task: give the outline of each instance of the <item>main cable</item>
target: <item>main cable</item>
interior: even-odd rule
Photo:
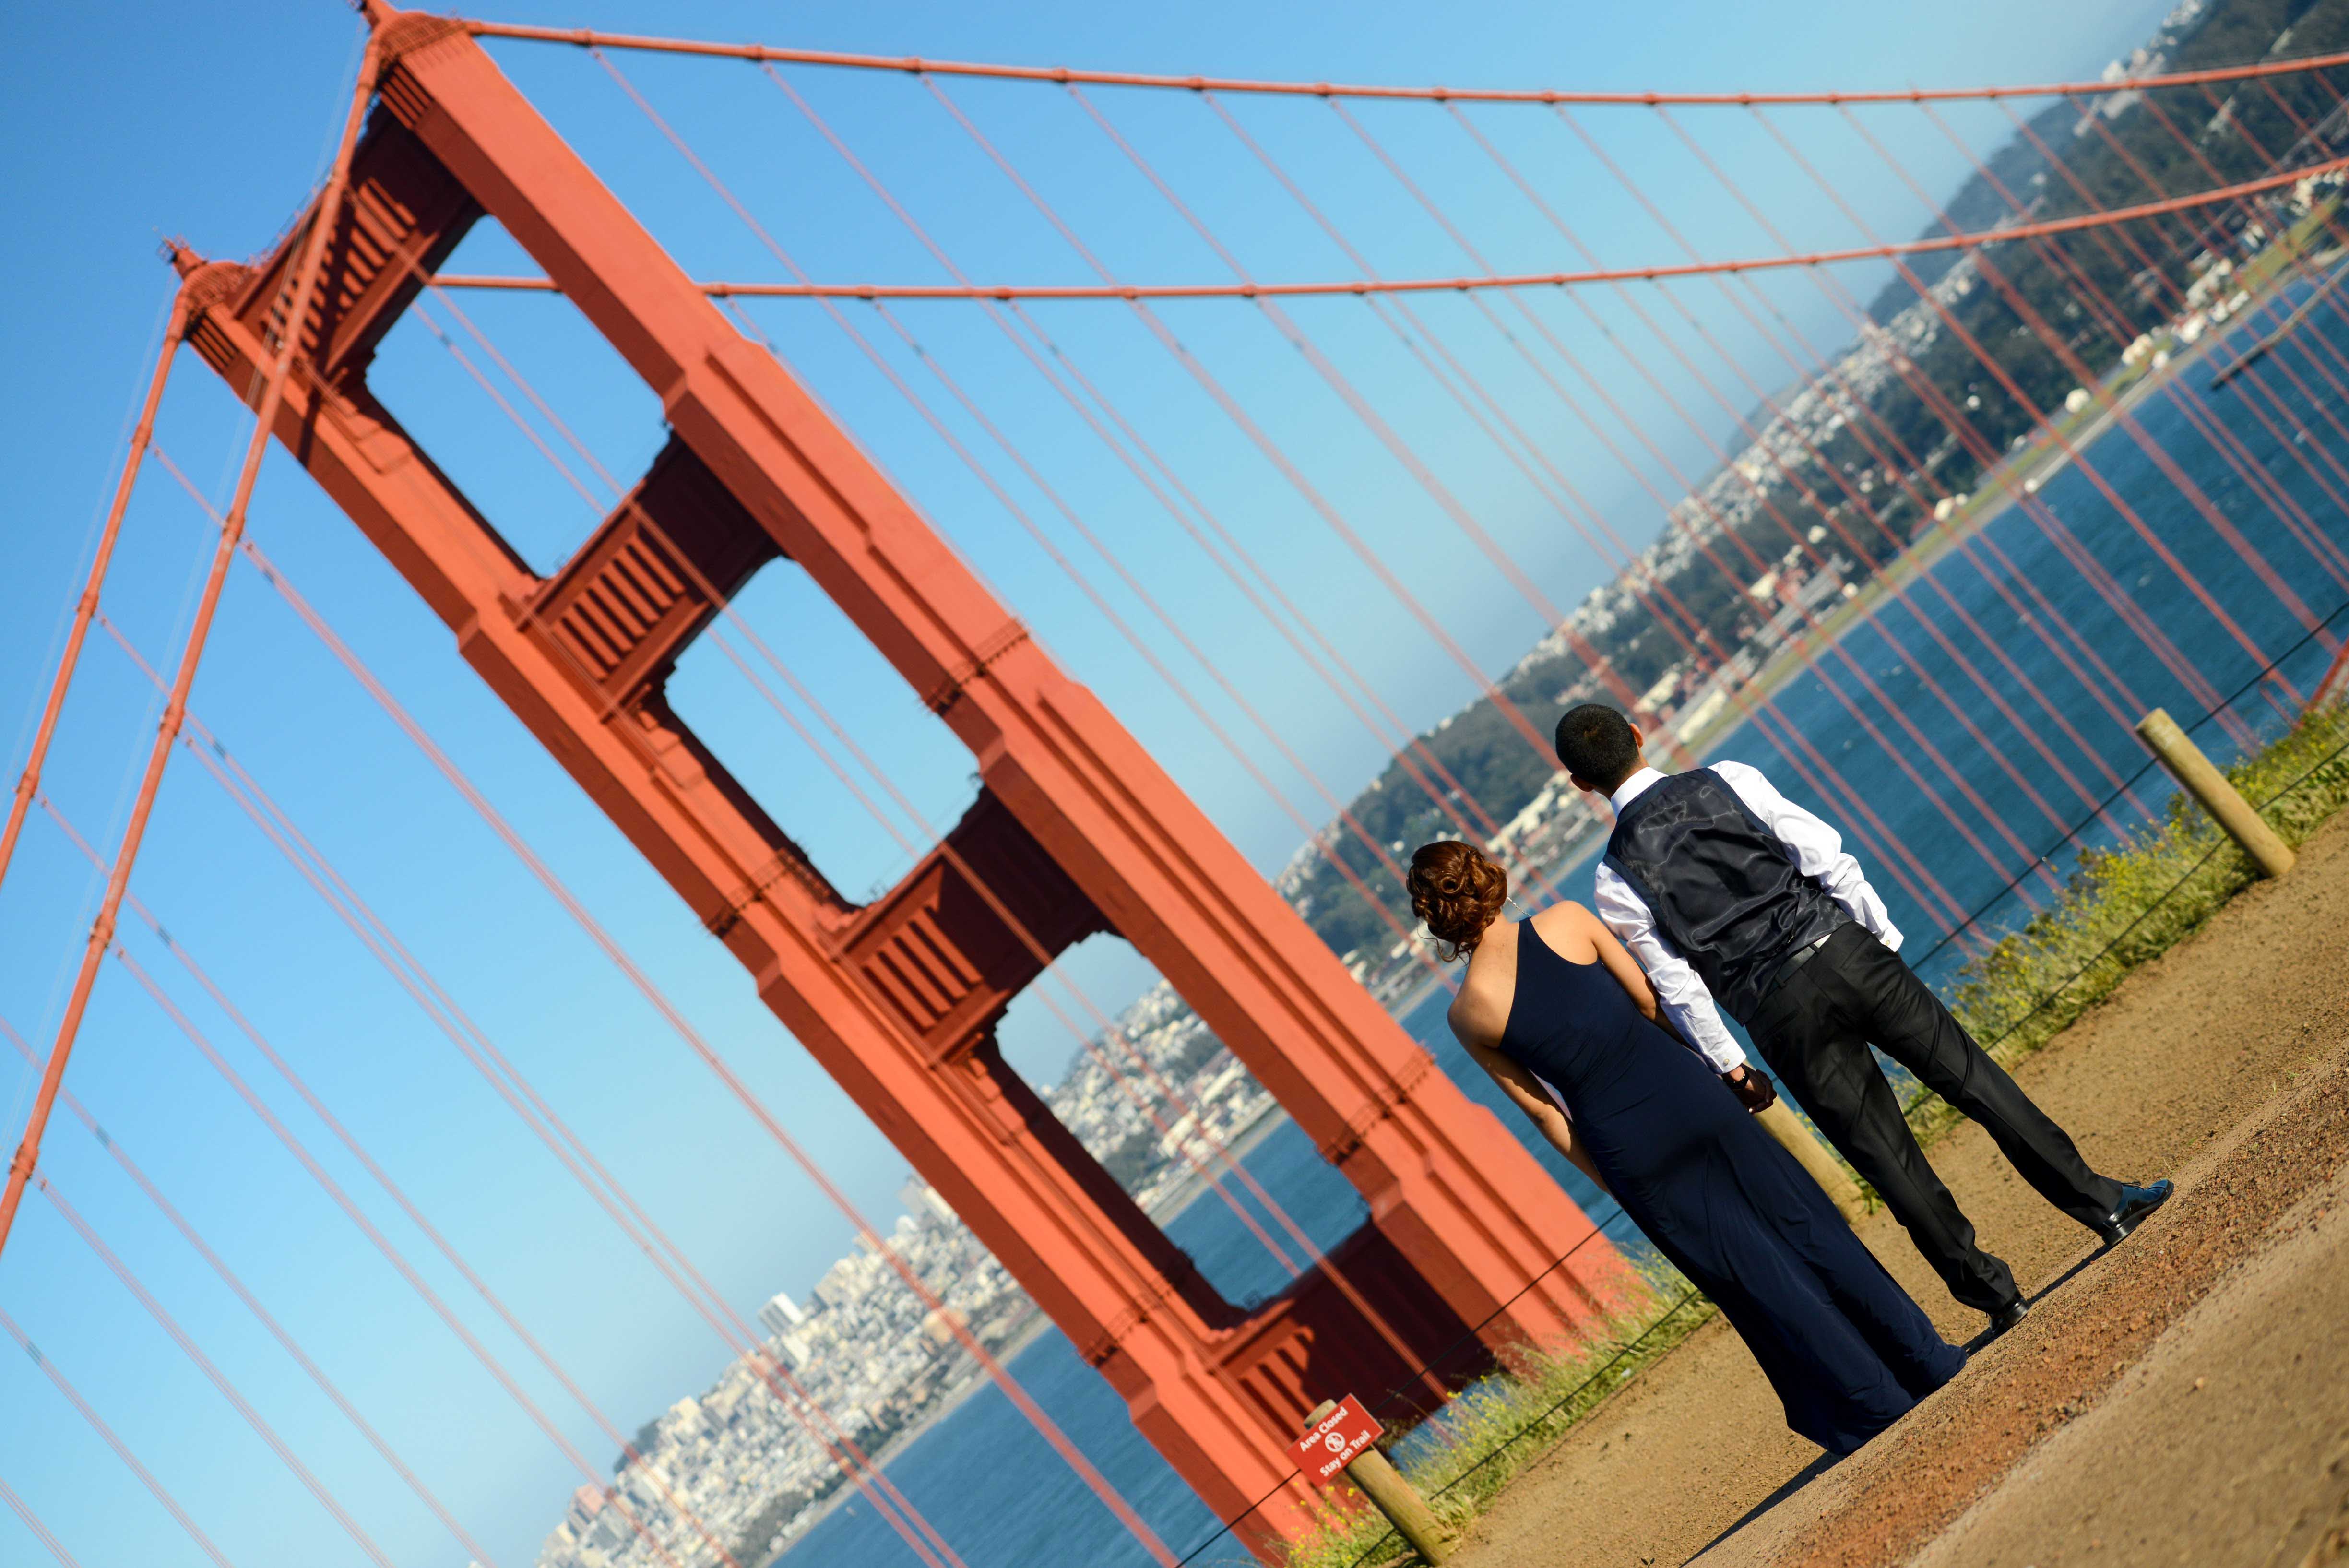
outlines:
[[[2119,94],[2207,81],[2240,80],[2318,70],[2349,63],[2347,52],[2158,76],[1983,88],[1835,92],[1639,93],[1378,86],[1094,70],[1060,67],[1029,67],[669,38],[577,28],[555,28],[460,17],[459,24],[474,36],[767,62],[792,63],[913,75],[932,74],[1044,82],[1152,88],[1195,93],[1206,90],[1299,97],[1634,106],[1673,104],[1731,106],[1942,101],[2073,94]]]
[[[1096,285],[936,285],[700,280],[693,286],[714,297],[845,299],[1019,300],[1099,300],[1132,303],[1187,299],[1242,298],[1261,301],[1289,297],[1562,289],[1589,285],[1752,273],[1979,249],[2023,238],[2065,234],[2226,202],[2295,184],[2310,176],[2349,168],[2349,158],[2335,158],[2285,172],[2097,214],[2085,213],[1999,229],[1803,253],[1628,267],[1402,278],[1237,283],[1226,285],[1106,282]],[[544,276],[435,274],[432,281],[441,287],[533,293],[557,293],[554,284]]]

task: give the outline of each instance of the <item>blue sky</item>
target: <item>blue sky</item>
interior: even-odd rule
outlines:
[[[0,320],[16,565],[0,618],[0,721],[12,775],[28,736],[171,281],[153,247],[172,233],[220,256],[262,249],[321,167],[357,51],[357,24],[340,5],[16,6],[0,15],[1,241],[23,305]],[[844,1248],[847,1230],[250,571],[233,576],[194,708],[601,1157],[745,1311],[778,1287],[802,1290]],[[2158,19],[2160,5],[1992,0],[1971,7],[1647,5],[514,5],[513,19],[824,47],[1175,71],[1402,82],[1682,88],[1892,87],[2093,75]],[[183,756],[167,783],[135,888],[624,1428],[711,1376],[726,1355],[218,790]],[[104,971],[69,1086],[505,1562],[526,1561],[574,1477],[117,967]],[[739,970],[457,658],[438,621],[295,468],[278,456],[264,470],[254,535],[885,1226],[905,1165],[758,1004]],[[1271,799],[816,306],[755,306],[788,359],[1063,661],[1094,687],[1260,867],[1330,815],[1319,795],[1091,555],[1051,501],[956,410],[887,321],[844,310],[1273,779]],[[37,1197],[0,1266],[0,1300],[241,1564],[343,1561],[350,1546]],[[962,303],[895,313],[1341,799],[1384,758],[980,315]],[[1459,706],[1474,691],[1119,305],[1041,306],[1036,316],[1414,725]],[[1505,669],[1544,629],[1252,306],[1170,306],[1164,318],[1293,453],[1488,672]],[[45,1165],[60,1189],[402,1562],[452,1562],[454,1551],[70,1116],[54,1126]],[[778,90],[747,67],[619,56],[616,62],[814,276],[932,282],[942,275]],[[788,78],[955,254],[983,280],[1081,280],[1090,275],[915,82],[794,70]],[[1357,302],[1303,302],[1293,317],[1562,606],[1600,576],[1599,566]],[[1165,282],[1227,275],[1076,108],[1053,88],[953,82],[947,88],[1120,275]],[[701,276],[777,277],[781,269],[587,56],[501,45],[496,54],[549,116],[689,268]],[[534,453],[425,330],[405,324],[387,344],[376,385],[536,566],[562,560],[597,513]],[[0,1472],[87,1563],[193,1561],[193,1550],[23,1357],[0,1355]],[[905,857],[709,645],[696,649],[673,690],[680,711],[853,896],[887,883]],[[968,761],[805,584],[774,570],[742,607],[932,817],[948,821],[968,797]],[[1198,103],[1106,89],[1093,99],[1253,270],[1265,277],[1347,276],[1351,269]],[[1323,106],[1233,100],[1231,109],[1391,275],[1474,270]],[[657,409],[566,306],[550,298],[464,303],[624,484],[662,440]],[[37,816],[0,898],[0,1015],[46,1045],[96,890],[86,863]],[[1504,270],[1573,264],[1559,240],[1442,114],[1427,105],[1358,112]],[[52,791],[78,826],[110,844],[150,728],[151,692],[102,637],[94,641],[52,763]],[[151,465],[126,527],[109,612],[151,660],[174,650],[208,543],[201,515]],[[1472,306],[1431,299],[1421,316],[1540,431],[1553,456],[1637,544],[1657,526],[1636,483],[1555,407]],[[1610,264],[1674,258],[1664,236],[1540,110],[1471,111]],[[1582,120],[1709,255],[1770,244],[1643,110],[1590,110]],[[414,1234],[153,940],[129,945],[197,1023],[412,1256]],[[1856,236],[1737,110],[1691,111],[1684,119],[1784,228],[1806,244]],[[241,428],[208,374],[182,361],[160,437],[216,499],[232,473]],[[1874,225],[1906,235],[1925,214],[1824,112],[1785,119]],[[1702,441],[1677,421],[1569,301],[1533,303],[1692,472],[1709,467]],[[1906,110],[1873,119],[1930,190],[1954,187],[1960,155]],[[1676,296],[1712,323],[1759,384],[1786,378],[1708,287]],[[1024,1071],[1055,1077],[1071,1046],[1041,1015],[1022,1014],[1010,1048]],[[1792,281],[1770,286],[1787,317],[1821,348],[1843,335],[1817,296]],[[1139,971],[1113,951],[1075,965],[1107,1007]],[[528,263],[487,224],[453,264],[522,272]],[[531,1386],[599,1463],[611,1447],[541,1377]],[[1662,360],[1619,300],[1588,300],[1622,340]],[[31,1080],[0,1055],[12,1141]],[[1731,421],[1677,372],[1670,379],[1716,437]],[[523,1359],[475,1303],[463,1308],[512,1364]],[[0,1559],[39,1549],[0,1514]],[[454,1302],[464,1293],[437,1262],[419,1263]],[[1981,145],[1993,117],[1952,114]]]

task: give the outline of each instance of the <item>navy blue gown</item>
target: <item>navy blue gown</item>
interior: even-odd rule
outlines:
[[[1516,987],[1500,1051],[1559,1090],[1570,1113],[1574,1137],[1586,1147],[1623,1209],[1671,1262],[1722,1309],[1771,1380],[1791,1429],[1838,1455],[1851,1453],[1957,1373],[1964,1361],[1857,1238],[1816,1183],[1744,1108],[1710,1067],[1667,1030],[1644,1017],[1603,964],[1573,964],[1546,945],[1529,923],[1521,924]]]

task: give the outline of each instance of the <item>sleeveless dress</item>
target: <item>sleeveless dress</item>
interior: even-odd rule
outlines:
[[[1672,1034],[1640,1013],[1617,980],[1598,961],[1578,965],[1557,955],[1526,922],[1521,925],[1516,987],[1500,1051],[1557,1089],[1569,1111],[1574,1137],[1585,1144],[1622,1208],[1674,1265],[1721,1308],[1770,1379],[1791,1429],[1838,1456],[1854,1451],[1961,1369],[1965,1353],[1943,1341],[1920,1310],[1857,1238],[1822,1190],[1737,1101],[1711,1068]]]

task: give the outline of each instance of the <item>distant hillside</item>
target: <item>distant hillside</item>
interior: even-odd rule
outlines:
[[[2015,221],[2011,205],[1985,174],[1971,174],[1944,208],[1952,224],[1959,232],[1980,233]],[[2050,177],[2051,162],[2028,139],[2018,135],[1988,161],[1989,174],[2012,192],[2041,197]],[[2028,122],[2031,130],[2052,148],[2066,144],[2081,114],[2075,106],[2061,100],[2049,104]],[[1868,313],[1876,323],[1885,325],[1920,298],[1917,288],[1897,275],[1878,292]],[[1927,288],[1939,282],[1962,259],[1962,253],[1953,250],[1925,253],[1911,259],[1909,266]],[[1927,235],[1950,232],[1939,223],[1923,232]]]
[[[1604,585],[1498,684],[1543,734],[1565,706],[1607,690],[1647,692],[1670,677],[1653,718],[1667,722],[1705,691],[1715,706],[1826,589],[1847,592],[1894,558],[1931,519],[1937,501],[1971,492],[1985,470],[2085,379],[2102,377],[2139,334],[2168,331],[2190,311],[2186,290],[2215,284],[2318,201],[2327,220],[2339,197],[2303,192],[2133,227],[2128,247],[2096,231],[1918,258],[1908,279],[1886,287],[1829,373],[1774,396],[1777,410],[1757,410],[1758,437],[1671,511],[1635,569],[1641,582]],[[1988,165],[2035,219],[2085,211],[2081,187],[2102,207],[2137,203],[2267,172],[2310,125],[2349,145],[2340,107],[2349,71],[2215,87],[2219,107],[2198,88],[2115,94],[2041,109],[2029,123],[2063,167],[2017,135]],[[1399,760],[1349,805],[1348,815],[1304,849],[1279,882],[1332,950],[1374,972],[1386,964],[1408,903],[1371,842],[1400,862],[1417,843],[1461,829]],[[2349,50],[2349,0],[2186,0],[2112,78]],[[1488,701],[1479,699],[1419,737],[1423,746],[1483,808],[1471,823],[1507,824],[1552,786],[1553,767]],[[1977,233],[2017,219],[2006,197],[1978,174],[1951,202],[1956,223]],[[2077,303],[2075,276],[2112,301],[2113,317]],[[1384,919],[1332,865],[1333,857],[1386,908]],[[1617,683],[1605,689],[1577,641],[1610,668]],[[1944,421],[1935,406],[1964,410],[1961,430]],[[1984,346],[1997,370],[1985,369],[1964,338]],[[2182,149],[2153,109],[2194,140]]]

